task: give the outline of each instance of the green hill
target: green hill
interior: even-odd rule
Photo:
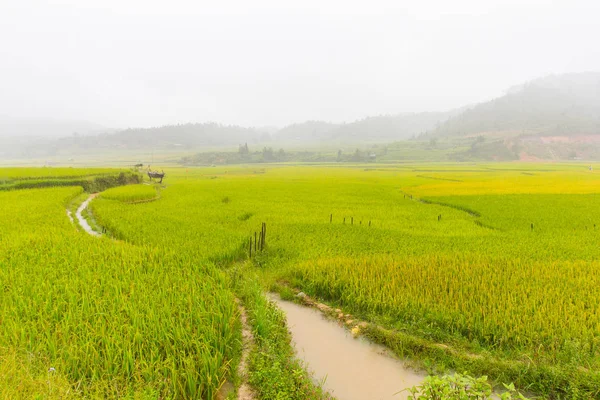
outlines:
[[[503,96],[494,100],[476,105],[455,116],[437,128],[428,132],[426,136],[437,137],[456,136],[491,135],[513,136],[524,135],[564,136],[591,135],[600,134],[600,73],[591,72],[576,74],[554,75],[532,81],[512,88]]]

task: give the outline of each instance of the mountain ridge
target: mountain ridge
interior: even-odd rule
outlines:
[[[486,143],[478,139],[465,154],[467,158],[478,152],[487,157],[506,159],[510,153],[517,159],[528,145],[548,148],[556,143],[566,144],[572,157],[586,153],[586,146],[596,147],[596,138],[600,133],[600,71],[546,76],[508,88],[504,95],[488,101],[444,112],[424,112],[371,116],[349,123],[335,123],[324,121],[306,121],[279,128],[267,127],[259,128],[220,124],[212,122],[167,125],[158,127],[112,130],[89,123],[53,123],[40,127],[47,130],[60,129],[69,130],[68,135],[58,138],[34,140],[17,150],[9,149],[16,144],[5,138],[0,156],[8,157],[12,156],[39,157],[75,154],[80,155],[116,151],[211,151],[218,148],[236,149],[246,143],[256,147],[294,148],[324,146],[331,148],[391,143],[408,140],[425,141],[467,141],[481,137],[487,138]],[[540,155],[545,151],[551,155],[557,151],[533,149],[533,153]],[[0,120],[0,130],[8,126]],[[27,128],[21,128],[19,136],[23,136]],[[549,139],[535,140],[538,136]]]

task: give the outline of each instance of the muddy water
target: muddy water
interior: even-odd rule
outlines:
[[[99,232],[94,231],[83,216],[82,217],[82,212],[86,209],[92,199],[93,200],[98,194],[92,194],[89,198],[84,201],[79,207],[76,212],[76,217],[80,225],[84,230],[86,232],[91,235],[96,236],[101,236]]]
[[[309,370],[314,373],[314,377],[319,381],[325,380],[324,388],[340,400],[363,400],[406,399],[408,392],[397,393],[421,383],[425,376],[405,367],[402,362],[391,357],[383,346],[373,344],[362,338],[355,339],[346,329],[327,319],[317,310],[281,300],[277,295],[269,296],[286,315],[288,324],[298,356],[307,362]]]

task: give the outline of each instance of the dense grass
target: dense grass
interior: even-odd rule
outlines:
[[[531,231],[531,223],[535,232],[539,232],[554,236],[559,235],[572,236],[581,240],[587,237],[586,230],[592,231],[595,229],[600,236],[600,210],[598,206],[600,202],[600,193],[593,193],[589,194],[525,194],[487,195],[428,197],[426,199],[472,210],[481,215],[481,221],[502,230],[516,232],[521,231]]]
[[[106,168],[81,168],[59,167],[32,167],[30,168],[0,168],[0,182],[4,181],[19,180],[42,179],[46,180],[51,179],[67,179],[87,176],[108,175],[114,174],[120,172],[120,169]]]
[[[225,275],[209,263],[153,247],[134,246],[105,239],[97,239],[75,231],[65,215],[65,204],[80,192],[81,188],[27,190],[0,193],[0,202],[5,205],[6,215],[0,222],[0,305],[0,322],[0,357],[15,359],[34,388],[40,372],[55,368],[54,373],[84,396],[93,395],[114,398],[128,395],[155,398],[211,398],[231,373],[232,361],[239,352],[240,332],[236,306]],[[4,396],[2,387],[10,387],[15,378],[10,375],[0,377],[0,397]]]
[[[478,354],[487,364],[468,361],[450,364],[439,355],[439,363],[479,373],[483,368],[498,379],[509,377],[523,386],[547,394],[564,395],[579,390],[590,394],[600,386],[600,377],[594,371],[600,367],[599,341],[600,326],[597,291],[599,266],[598,231],[594,231],[588,221],[598,215],[600,179],[583,168],[554,171],[544,166],[535,166],[536,175],[523,175],[523,169],[499,171],[479,165],[466,172],[458,168],[427,166],[377,169],[358,167],[345,168],[333,167],[321,168],[283,167],[262,169],[222,168],[195,170],[178,178],[179,170],[168,171],[173,183],[158,202],[133,207],[115,202],[98,201],[94,208],[104,224],[131,242],[178,248],[192,257],[229,258],[243,257],[245,242],[266,221],[268,250],[253,260],[268,279],[278,279],[343,307],[381,325],[433,343],[445,344],[465,354]],[[497,197],[476,203],[474,193]],[[419,196],[449,205],[420,203]],[[537,216],[535,229],[531,231],[529,218]],[[479,218],[468,213],[463,209],[475,209]],[[416,346],[412,355],[420,356]]]
[[[122,392],[151,393],[179,397],[211,397],[230,375],[239,350],[239,332],[233,292],[240,294],[249,310],[260,350],[251,357],[251,378],[262,398],[273,398],[268,388],[281,381],[280,393],[302,386],[303,396],[321,396],[294,363],[281,316],[266,303],[256,282],[287,284],[328,301],[374,323],[367,334],[403,355],[424,359],[431,368],[448,368],[515,381],[519,386],[550,396],[594,398],[600,389],[600,349],[599,240],[600,221],[600,176],[579,165],[361,165],[314,167],[228,167],[168,170],[168,187],[156,201],[132,205],[127,202],[149,198],[151,186],[113,189],[91,203],[96,221],[122,242],[85,237],[71,228],[63,208],[81,189],[46,189],[0,193],[2,204],[10,204],[9,218],[0,222],[0,278],[14,283],[0,297],[7,306],[0,311],[5,328],[0,337],[0,351],[17,355],[29,352],[53,364],[70,383],[83,382],[89,392],[111,393],[103,383]],[[267,249],[250,260],[253,270],[240,269],[241,278],[229,279],[231,264],[247,259],[247,243],[264,221],[267,225]],[[285,370],[272,368],[275,362],[285,363]]]
[[[153,186],[147,185],[131,185],[129,186],[123,186],[110,189],[103,192],[101,196],[106,199],[112,200],[116,200],[127,203],[146,201],[155,199],[159,196],[158,189]]]

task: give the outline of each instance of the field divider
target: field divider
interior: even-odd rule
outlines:
[[[400,190],[400,193],[403,194],[405,200],[406,199],[412,200],[428,205],[434,205],[451,208],[465,213],[471,217],[475,218],[474,223],[479,226],[483,228],[492,230],[501,231],[502,229],[489,225],[480,221],[481,214],[477,211],[464,207],[459,206],[447,203],[440,202],[423,198],[413,197],[413,195]],[[441,221],[442,217],[440,214],[438,217],[438,221]]]
[[[148,199],[137,200],[124,202],[122,203],[132,205],[139,204],[148,203],[156,201],[161,199],[161,195],[159,191],[157,195],[155,197]]]

